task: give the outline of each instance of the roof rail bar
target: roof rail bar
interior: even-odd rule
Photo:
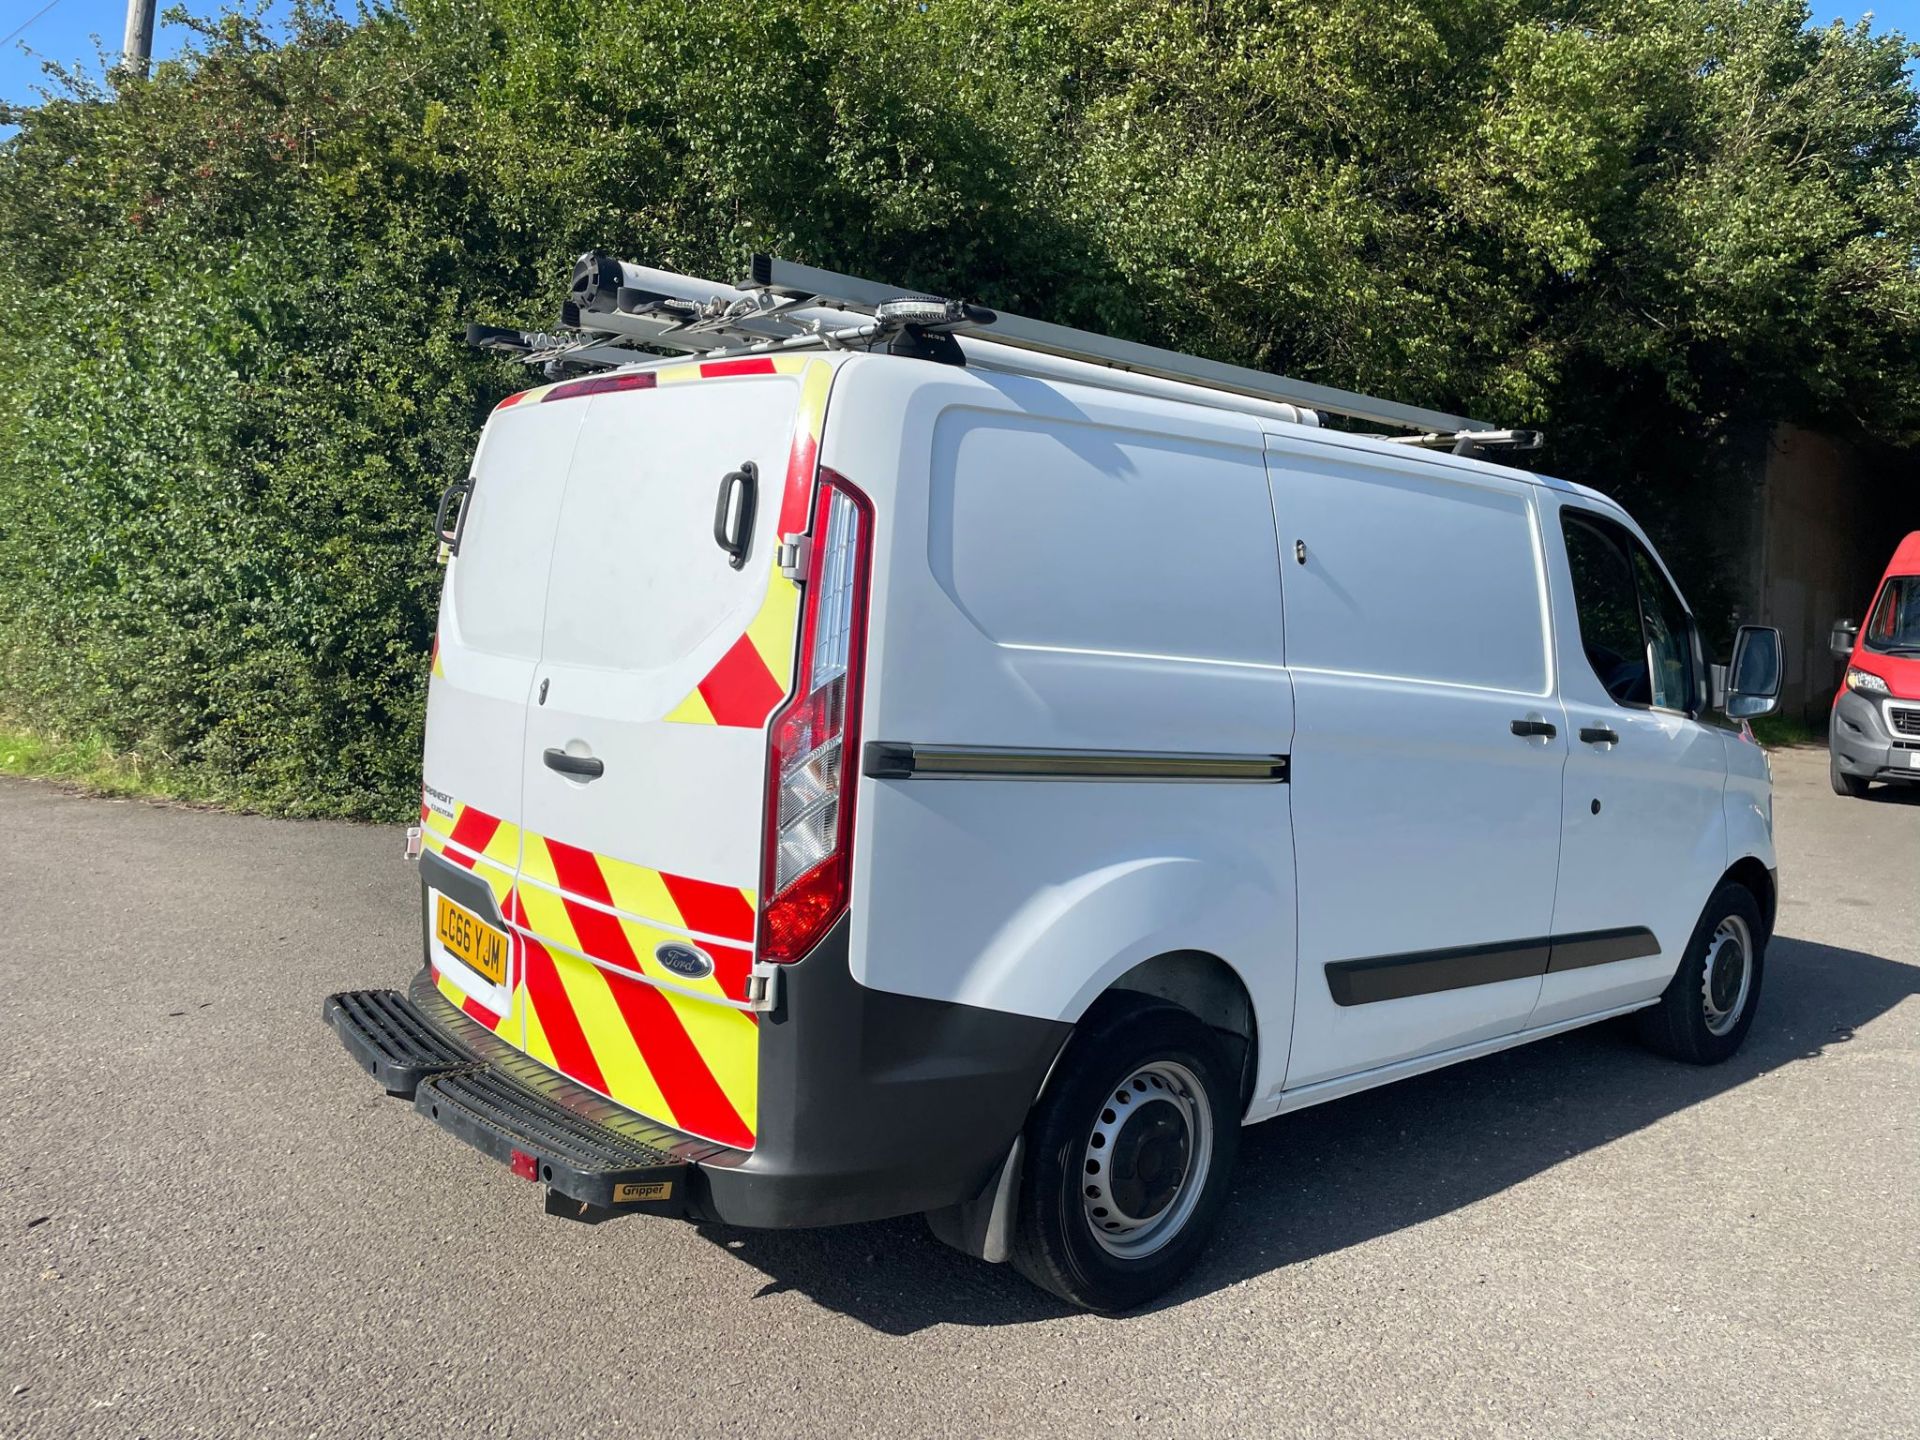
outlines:
[[[870,348],[950,337],[975,342],[978,362],[993,368],[1059,376],[1058,368],[1018,359],[1021,353],[1105,369],[1117,389],[1132,389],[1168,382],[1213,392],[1236,407],[1313,424],[1321,412],[1415,433],[1391,439],[1469,454],[1479,450],[1537,448],[1538,432],[1508,431],[1487,422],[954,301],[934,295],[760,255],[751,256],[748,278],[738,287],[618,260],[602,252],[589,252],[576,262],[570,292],[560,314],[564,333],[520,332],[472,326],[468,343],[544,366],[551,376],[570,368],[635,364],[652,358],[637,347],[714,357],[803,348]]]
[[[1487,422],[1353,392],[999,311],[991,321],[964,320],[940,327],[953,334],[1113,367],[1419,432],[1491,431],[1497,427]],[[936,300],[940,298],[761,255],[752,257],[749,280],[741,288],[761,289],[794,301],[806,299],[868,312],[894,299]]]

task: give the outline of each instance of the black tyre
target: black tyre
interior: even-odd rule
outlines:
[[[1837,753],[1830,748],[1830,781],[1833,791],[1837,794],[1853,798],[1864,798],[1868,791],[1869,781],[1865,778],[1844,773],[1840,767]]]
[[[1189,1012],[1164,1002],[1119,992],[1101,1001],[1076,1030],[1029,1120],[1011,1260],[1033,1282],[1076,1305],[1108,1313],[1138,1306],[1173,1285],[1194,1262],[1215,1224],[1226,1195],[1242,1118],[1239,1071],[1220,1036]]]
[[[1694,1064],[1718,1064],[1737,1052],[1751,1025],[1761,993],[1767,935],[1758,901],[1744,885],[1729,881],[1718,888],[1705,909],[1676,972],[1658,1005],[1637,1014],[1639,1038],[1657,1052]]]

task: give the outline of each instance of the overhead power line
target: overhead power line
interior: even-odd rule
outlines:
[[[0,47],[9,44],[21,35],[33,24],[58,5],[62,0],[48,0],[50,1],[15,29],[0,40]]]

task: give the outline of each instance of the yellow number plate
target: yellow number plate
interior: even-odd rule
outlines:
[[[505,984],[507,966],[508,936],[442,895],[437,895],[436,936],[447,950],[476,972],[496,984]]]

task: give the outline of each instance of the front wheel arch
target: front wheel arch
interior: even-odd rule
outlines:
[[[1777,910],[1777,885],[1774,873],[1759,858],[1750,855],[1742,858],[1729,867],[1713,888],[1717,892],[1720,886],[1730,882],[1740,884],[1752,893],[1759,908],[1765,933],[1763,939],[1770,939],[1774,930]]]

